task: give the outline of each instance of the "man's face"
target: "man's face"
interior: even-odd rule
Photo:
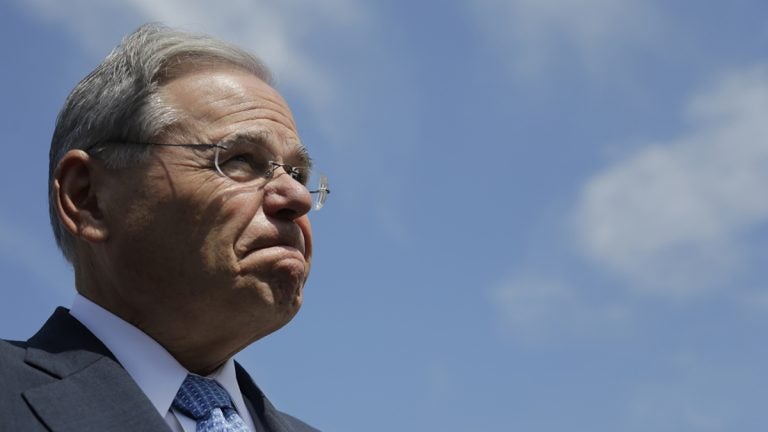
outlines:
[[[211,349],[237,350],[286,324],[298,312],[302,299],[302,289],[309,272],[312,249],[312,233],[307,213],[311,206],[311,196],[304,186],[280,169],[270,178],[242,184],[218,173],[213,167],[213,149],[154,146],[149,160],[137,167],[120,170],[108,180],[111,194],[106,206],[110,221],[109,237],[103,248],[103,263],[113,275],[115,302],[123,309],[118,313],[162,343],[173,353],[174,343],[181,349],[191,344],[201,344]],[[280,163],[299,165],[303,148],[299,140],[293,118],[285,102],[276,91],[254,76],[235,69],[223,68],[189,73],[163,85],[160,95],[184,117],[179,129],[156,141],[168,144],[189,143],[216,143],[236,136],[272,155]]]

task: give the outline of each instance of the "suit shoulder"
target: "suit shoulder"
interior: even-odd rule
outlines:
[[[30,386],[47,382],[51,380],[50,376],[25,362],[27,342],[0,340],[0,380],[3,384],[0,388],[0,395],[17,394]]]
[[[25,355],[27,344],[26,342],[9,340],[0,339],[0,373],[14,366],[23,364],[23,360]]]
[[[42,431],[47,430],[27,403],[24,397],[24,391],[52,382],[53,378],[25,361],[27,356],[27,342],[0,340],[0,431]]]

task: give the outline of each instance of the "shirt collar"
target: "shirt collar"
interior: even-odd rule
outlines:
[[[153,404],[162,417],[170,410],[177,391],[189,372],[161,345],[142,331],[77,293],[69,313],[84,325],[108,348]],[[221,384],[230,395],[237,411],[243,413],[247,411],[237,380],[234,361],[230,358],[218,369],[208,376]]]

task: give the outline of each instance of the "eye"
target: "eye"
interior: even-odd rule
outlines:
[[[221,170],[226,176],[238,181],[248,181],[265,176],[270,171],[269,160],[250,153],[237,153],[232,155],[227,155],[227,158],[219,161],[219,166]]]
[[[268,165],[263,161],[261,161],[252,154],[246,153],[240,153],[242,154],[237,154],[230,157],[223,162],[224,165],[247,165],[247,167],[254,168],[260,167],[263,168]]]
[[[253,156],[249,154],[241,154],[233,156],[228,160],[224,162],[227,163],[233,163],[238,162],[245,163],[251,165],[253,160]]]

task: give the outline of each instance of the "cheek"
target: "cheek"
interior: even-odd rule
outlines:
[[[236,264],[235,246],[238,240],[254,218],[259,210],[259,200],[251,194],[232,192],[223,195],[211,201],[197,219],[196,226],[202,238],[201,245],[204,255],[213,265],[220,266],[222,261],[226,261],[229,267],[234,268]]]

